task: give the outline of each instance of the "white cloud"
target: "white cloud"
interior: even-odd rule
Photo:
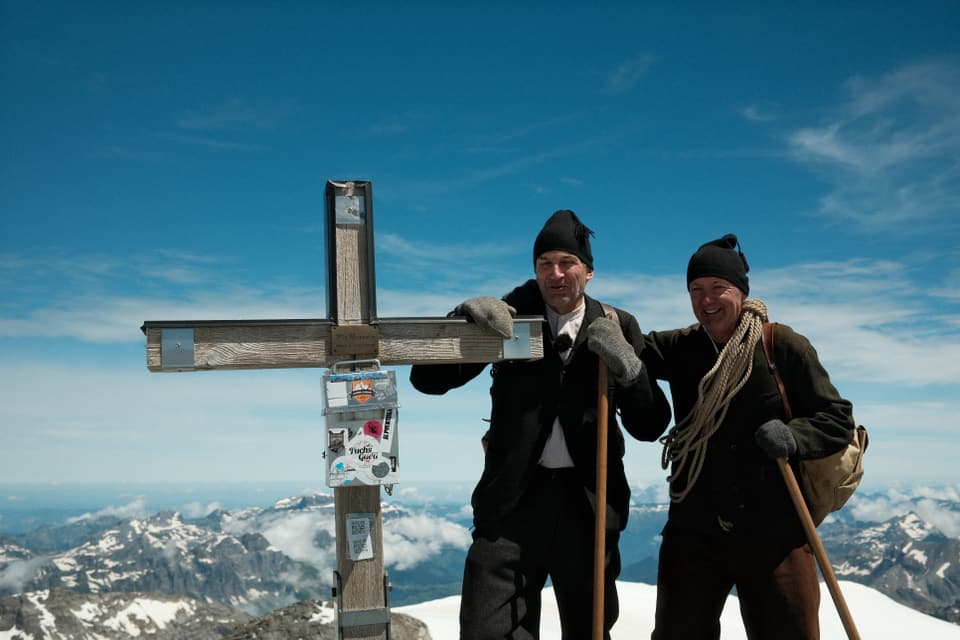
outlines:
[[[377,251],[386,255],[388,263],[390,259],[411,259],[427,260],[434,263],[455,264],[471,264],[482,259],[490,260],[516,251],[519,245],[508,243],[491,243],[433,244],[420,239],[409,239],[394,233],[385,233],[377,235]]]
[[[905,66],[883,76],[852,78],[847,84],[848,97],[829,121],[795,130],[787,138],[795,159],[817,169],[834,189],[820,200],[820,213],[869,231],[887,230],[895,226],[903,233],[905,223],[925,222],[925,231],[931,231],[931,226],[956,232],[955,213],[960,202],[960,168],[955,161],[960,149],[960,95],[954,89],[960,82],[960,66],[951,61],[936,61]]]
[[[175,124],[181,129],[202,131],[245,130],[257,129],[270,130],[276,129],[289,120],[292,115],[299,110],[296,106],[279,102],[254,102],[234,97],[219,104],[184,113]]]
[[[246,468],[258,478],[302,480],[323,477],[317,460],[323,428],[320,370],[284,370],[179,374],[148,374],[138,328],[144,319],[320,316],[302,307],[302,301],[324,299],[320,292],[260,284],[256,287],[225,287],[205,279],[203,266],[211,260],[201,256],[170,256],[197,266],[198,288],[187,287],[182,299],[93,295],[79,281],[62,297],[42,298],[26,317],[3,311],[0,332],[23,337],[73,336],[82,342],[118,342],[132,351],[105,359],[53,362],[59,351],[31,353],[30,359],[8,355],[0,366],[0,423],[17,426],[7,439],[21,453],[0,472],[11,479],[60,480],[165,479],[221,479],[237,472],[231,460],[258,461]],[[950,392],[960,382],[960,314],[949,290],[925,287],[908,260],[855,260],[797,263],[774,269],[755,268],[751,273],[752,291],[767,303],[773,320],[788,323],[811,340],[840,391],[854,402],[855,415],[876,433],[876,457],[914,479],[915,473],[902,457],[884,455],[886,442],[925,451],[934,437],[940,444],[925,472],[949,473],[948,453],[960,448],[949,437],[959,408]],[[475,481],[483,467],[477,443],[489,412],[489,378],[486,374],[443,396],[425,396],[409,387],[407,367],[397,369],[401,396],[402,478]],[[591,294],[634,312],[644,330],[674,329],[694,322],[682,277],[616,271],[600,273],[591,283]],[[421,291],[383,287],[378,292],[382,316],[442,315],[468,295],[504,292],[517,283],[494,269],[466,289],[452,280],[448,289]],[[458,274],[459,254],[469,254],[465,245],[448,250],[413,253],[425,272]],[[636,481],[662,479],[646,444],[627,458],[628,471]],[[96,282],[98,273],[114,274],[115,264],[80,257],[86,282]],[[413,245],[402,236],[387,236],[385,253],[399,260]],[[38,264],[7,253],[0,263],[25,273]],[[60,273],[70,263],[44,267]]]
[[[655,57],[650,54],[640,54],[621,63],[612,71],[606,77],[604,88],[607,93],[617,95],[627,93],[637,85],[647,73],[655,61]]]
[[[842,380],[899,384],[915,387],[934,384],[956,385],[960,379],[960,341],[956,340],[959,311],[945,304],[940,296],[931,294],[908,277],[910,270],[906,264],[890,261],[852,260],[845,262],[800,263],[773,269],[755,269],[751,271],[751,293],[767,304],[771,320],[787,324],[810,339],[831,375]],[[695,322],[682,277],[619,273],[612,276],[599,276],[591,283],[593,295],[623,306],[636,316],[644,330],[662,330],[686,326]]]
[[[856,494],[845,508],[849,509],[852,515],[859,520],[870,522],[883,522],[894,516],[911,512],[915,513],[947,536],[956,538],[960,536],[960,513],[942,508],[942,500],[956,500],[960,495],[960,486],[949,486],[936,488],[920,486],[907,490],[893,488],[882,494]]]
[[[74,338],[93,343],[129,343],[143,340],[139,329],[145,320],[298,318],[320,318],[325,316],[323,288],[260,283],[238,284],[236,280],[226,280],[220,269],[227,259],[181,252],[159,252],[127,260],[114,256],[35,256],[30,259],[10,253],[0,264],[0,274],[9,301],[0,314],[0,337],[27,338]]]
[[[24,587],[50,559],[43,555],[25,560],[16,560],[8,564],[0,569],[0,589],[18,593],[22,591]]]
[[[538,120],[519,123],[510,123],[507,128],[491,132],[483,131],[476,135],[478,141],[476,146],[464,150],[470,153],[502,153],[506,151],[516,151],[515,147],[505,145],[505,143],[531,138],[535,135],[544,132],[557,131],[563,126],[573,122],[577,116],[571,113],[548,117]]]
[[[292,559],[312,565],[317,568],[321,575],[329,575],[336,567],[336,556],[334,543],[335,523],[331,512],[307,512],[298,513],[278,513],[267,519],[257,522],[246,520],[235,520],[225,524],[224,529],[229,533],[236,534],[259,532],[274,546]],[[326,532],[331,542],[327,547],[316,546],[315,541],[317,532]]]
[[[502,277],[501,262],[505,259],[528,251],[527,243],[508,241],[497,243],[477,243],[435,244],[390,233],[385,233],[377,236],[378,271],[385,273],[398,269],[404,274],[402,288],[378,287],[377,297],[379,314],[384,317],[443,315],[464,299],[473,295],[490,295],[490,291],[505,293],[517,283]]]
[[[385,563],[399,570],[409,569],[438,554],[445,545],[465,550],[470,544],[471,536],[466,528],[443,519],[421,514],[396,519],[385,522],[383,527]]]
[[[225,531],[235,534],[259,532],[274,546],[293,559],[315,566],[323,576],[335,569],[336,558],[334,540],[336,525],[332,512],[307,511],[300,513],[280,512],[258,520],[231,520],[224,525]],[[395,518],[384,518],[382,526],[384,555],[384,563],[399,570],[408,569],[428,560],[441,552],[444,547],[464,549],[470,544],[471,536],[467,529],[447,520],[423,514],[403,514]],[[330,546],[317,546],[316,532],[326,532],[329,536]]]
[[[320,371],[294,370],[216,373],[199,373],[194,375],[150,374],[139,354],[134,361],[121,362],[120,366],[5,362],[0,365],[0,423],[17,427],[5,433],[6,443],[19,454],[5,461],[0,476],[10,481],[46,482],[53,480],[76,482],[134,480],[153,481],[247,479],[262,480],[318,478],[319,445],[323,427]]]
[[[960,502],[960,486],[947,486],[945,487],[916,487],[911,489],[910,494],[916,497],[938,499],[954,502]]]
[[[201,518],[206,516],[215,511],[222,509],[224,507],[218,502],[213,502],[205,505],[198,502],[191,502],[181,506],[179,510],[185,518],[192,519]]]
[[[78,516],[67,518],[67,523],[74,523],[85,520],[95,519],[104,516],[116,517],[121,519],[136,518],[142,518],[147,514],[146,509],[146,502],[145,498],[141,496],[126,505],[116,506],[111,505],[92,513],[88,512]]]
[[[745,119],[752,122],[764,123],[773,121],[777,119],[777,115],[774,114],[771,108],[754,104],[741,107],[739,110],[740,115]]]
[[[669,485],[665,480],[667,473],[665,470],[661,472],[664,478],[663,482],[652,484],[641,484],[631,487],[631,502],[634,504],[655,504],[664,505],[669,504],[670,500],[669,491]]]

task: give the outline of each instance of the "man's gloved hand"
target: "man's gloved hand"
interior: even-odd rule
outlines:
[[[755,433],[755,440],[758,446],[771,458],[788,458],[796,453],[798,445],[795,436],[789,427],[782,421],[778,419],[772,419],[761,425]]]
[[[510,338],[513,333],[513,318],[516,314],[516,310],[501,299],[492,297],[475,297],[466,300],[455,308],[449,315],[458,316],[465,316],[486,332],[496,334],[505,339]]]
[[[618,322],[610,318],[602,317],[593,321],[588,327],[588,337],[587,344],[588,348],[599,356],[606,364],[610,373],[619,384],[626,385],[636,380],[642,370],[642,362],[637,356],[632,345],[627,342],[623,335]]]

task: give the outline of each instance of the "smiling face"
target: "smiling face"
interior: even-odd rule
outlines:
[[[545,302],[559,314],[569,313],[578,307],[583,300],[586,283],[593,277],[593,273],[577,255],[556,250],[543,253],[535,259],[536,279]]]
[[[689,292],[694,314],[714,341],[724,343],[728,341],[738,324],[746,294],[730,282],[724,279],[715,277],[703,277],[694,279],[690,284]]]

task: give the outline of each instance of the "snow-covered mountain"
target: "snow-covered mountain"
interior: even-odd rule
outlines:
[[[334,612],[329,602],[310,600],[298,602],[258,618],[224,605],[203,603],[187,597],[135,593],[83,594],[56,589],[0,598],[0,640],[120,640],[132,637],[148,637],[158,640],[234,640],[314,638],[318,640],[336,639]],[[897,603],[877,591],[856,583],[841,581],[841,588],[861,637],[873,640],[900,640],[908,636],[925,640],[958,640],[960,627]],[[392,609],[391,636],[396,640],[455,640],[458,636],[458,595]],[[656,587],[642,583],[618,582],[622,613],[611,635],[613,640],[629,640],[648,637],[653,625]],[[821,636],[826,640],[838,640],[846,637],[839,618],[824,587],[821,606]],[[722,640],[746,639],[735,596],[730,597],[722,615]],[[555,640],[561,638],[555,601],[548,587],[543,598],[542,640]]]
[[[58,551],[54,528],[46,528],[42,550],[30,549],[30,534],[11,539],[0,539],[0,596],[57,588],[71,589],[83,593],[142,592],[189,596],[209,602],[222,602],[258,615],[302,599],[329,597],[336,563],[334,497],[320,494],[280,500],[269,508],[250,508],[233,511],[218,510],[199,520],[186,521],[179,512],[165,511],[149,517],[116,521],[100,519],[100,526],[88,532],[91,537],[78,545]],[[420,601],[458,592],[463,556],[470,535],[462,525],[394,505],[383,505],[385,561],[394,585],[392,596],[397,603]],[[64,527],[63,538],[73,542],[78,522]]]
[[[183,596],[131,593],[81,594],[67,589],[53,589],[0,598],[0,640],[106,640],[137,637],[148,637],[158,640],[189,638],[196,640],[218,640],[236,626],[250,620],[254,617],[222,604],[210,604]]]
[[[34,532],[0,538],[0,596],[60,589],[92,594],[131,592],[189,596],[205,603],[222,603],[258,616],[305,599],[329,599],[335,560],[334,498],[326,493],[285,498],[266,508],[219,509],[194,520],[172,510],[135,518],[83,518],[60,527],[46,526]],[[960,622],[960,539],[949,515],[960,515],[954,503],[938,503],[921,512],[907,511],[877,523],[857,520],[847,509],[827,520],[819,530],[839,579],[867,585],[900,603],[948,621]],[[383,503],[384,560],[392,584],[391,605],[396,608],[459,594],[464,554],[470,542],[469,513],[461,504],[433,504],[407,508],[394,501]],[[667,517],[665,504],[634,504],[628,528],[621,537],[624,583],[654,582],[659,533]]]
[[[334,608],[329,601],[304,600],[257,618],[226,605],[204,603],[188,597],[137,593],[84,594],[68,590],[55,589],[0,598],[0,640],[126,640],[135,636],[156,640],[300,640],[307,637],[316,640],[335,640],[337,636]],[[397,640],[431,640],[424,623],[406,614],[393,612],[391,616],[391,637]]]
[[[871,587],[903,604],[945,620],[960,624],[960,540],[947,536],[911,511],[873,526],[866,527],[840,523],[822,528],[821,536],[838,578],[855,581]]]
[[[323,586],[314,567],[296,561],[272,546],[261,533],[228,534],[187,522],[176,512],[162,512],[149,518],[124,520],[96,534],[84,543],[60,553],[35,556],[5,568],[0,584],[7,585],[3,592],[10,593],[14,585],[9,573],[19,567],[21,572],[33,567],[17,591],[34,591],[56,588],[68,589],[83,593],[138,592],[190,596],[210,602],[220,602],[256,613],[261,613],[303,597],[292,580],[280,578],[287,575],[295,576],[300,585],[312,579],[317,589]]]

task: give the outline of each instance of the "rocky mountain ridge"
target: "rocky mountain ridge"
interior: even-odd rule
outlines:
[[[202,518],[188,520],[176,511],[163,511],[144,518],[83,520],[59,527],[45,527],[35,546],[31,534],[0,538],[0,596],[68,589],[79,594],[144,593],[186,596],[208,604],[220,603],[257,617],[301,601],[329,599],[335,558],[333,497],[318,494],[282,499],[270,507],[214,511]],[[842,511],[818,529],[839,578],[862,583],[918,610],[955,623],[960,622],[960,540],[945,535],[913,511],[876,524],[861,523]],[[394,587],[390,605],[399,606],[459,594],[463,558],[469,541],[468,521],[459,505],[432,509],[430,514],[395,504],[383,505],[385,563]],[[623,580],[651,582],[655,579],[657,536],[667,515],[663,504],[635,505],[620,544],[624,563]]]
[[[873,526],[859,527],[843,524],[827,527],[821,533],[824,544],[839,579],[852,580],[871,587],[910,607],[936,617],[960,624],[960,540],[946,536],[913,511]]]
[[[227,605],[203,602],[189,597],[158,594],[132,593],[83,594],[63,588],[0,598],[0,636],[14,640],[125,640],[135,636],[155,640],[334,640],[338,637],[333,606],[330,602],[310,599],[298,602],[258,618]],[[392,612],[390,630],[394,640],[432,640],[425,624],[407,615]]]

